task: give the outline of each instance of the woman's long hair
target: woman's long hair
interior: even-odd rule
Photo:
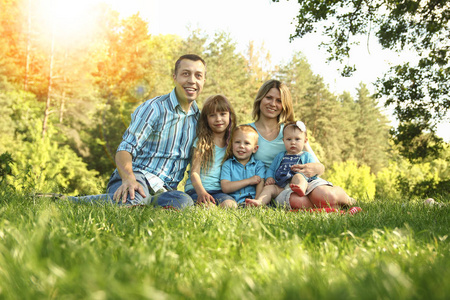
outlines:
[[[262,100],[271,89],[274,88],[278,89],[280,91],[282,106],[282,111],[278,117],[278,124],[283,124],[287,122],[292,122],[295,120],[294,115],[293,103],[291,94],[288,88],[285,84],[280,81],[272,79],[265,82],[260,88],[255,99],[253,106],[252,116],[255,122],[259,120],[260,116],[260,105]]]
[[[199,151],[201,158],[201,163],[200,168],[206,172],[211,168],[214,160],[214,151],[215,145],[214,143],[213,132],[208,124],[208,115],[217,112],[229,112],[230,121],[224,136],[225,145],[228,146],[232,131],[236,125],[236,116],[234,110],[226,97],[222,95],[213,95],[206,99],[203,105],[197,127],[197,137],[198,139],[196,147],[196,151]]]

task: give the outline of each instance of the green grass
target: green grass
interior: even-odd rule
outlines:
[[[333,299],[448,299],[450,292],[450,257],[449,234],[450,207],[430,207],[418,202],[389,201],[359,204],[365,211],[353,216],[348,215],[287,212],[275,209],[208,210],[197,208],[180,211],[173,211],[154,208],[123,208],[112,206],[77,205],[63,201],[53,202],[48,199],[33,199],[6,192],[0,195],[0,299]]]

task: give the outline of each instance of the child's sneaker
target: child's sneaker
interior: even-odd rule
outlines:
[[[362,211],[363,210],[359,207],[355,206],[351,208],[346,212],[349,214],[353,215],[357,213]]]

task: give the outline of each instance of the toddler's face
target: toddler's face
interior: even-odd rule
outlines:
[[[300,131],[300,129],[295,126],[290,126],[284,130],[284,135],[283,139],[287,153],[292,155],[301,153],[307,140],[305,132]]]
[[[257,143],[258,137],[256,133],[244,132],[241,130],[237,130],[233,135],[232,143],[233,153],[238,161],[248,161],[253,153],[256,153],[258,147]]]

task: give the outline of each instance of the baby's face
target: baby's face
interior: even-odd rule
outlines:
[[[300,129],[294,126],[290,126],[284,130],[284,135],[283,139],[287,153],[292,155],[301,153],[307,140],[305,132],[300,131]]]
[[[256,153],[258,147],[257,143],[258,139],[258,134],[250,132],[245,132],[241,130],[237,130],[233,135],[232,144],[233,153],[238,161],[248,161],[253,153]]]

